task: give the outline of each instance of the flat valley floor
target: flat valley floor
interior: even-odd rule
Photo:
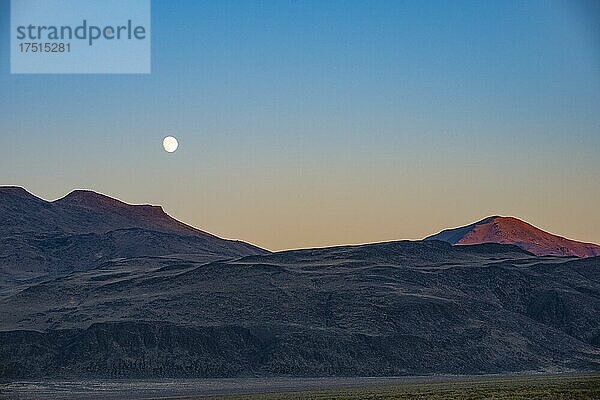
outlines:
[[[0,399],[187,399],[237,400],[280,399],[288,400],[315,399],[433,399],[437,400],[456,399],[492,399],[496,400],[515,399],[600,399],[600,373],[586,374],[495,376],[458,377],[454,376],[378,378],[264,378],[134,381],[35,381],[4,383],[0,384]]]

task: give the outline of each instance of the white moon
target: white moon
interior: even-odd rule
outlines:
[[[163,147],[166,152],[172,153],[177,150],[178,146],[178,142],[176,138],[171,136],[168,136],[164,138],[163,143]]]

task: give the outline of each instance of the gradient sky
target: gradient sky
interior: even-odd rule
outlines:
[[[490,215],[514,215],[546,230],[579,240],[600,242],[600,3],[592,1],[243,1],[154,0],[152,4],[152,75],[11,75],[9,71],[9,0],[0,0],[0,185],[17,184],[46,199],[56,199],[76,188],[90,188],[133,203],[161,204],[174,217],[215,234],[248,241],[272,250],[399,239],[418,239],[446,228],[466,224]],[[161,142],[168,133],[179,138],[181,147],[174,155],[163,152]]]

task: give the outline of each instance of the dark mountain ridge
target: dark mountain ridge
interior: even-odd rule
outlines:
[[[600,371],[600,257],[574,260],[552,257],[538,258],[513,246],[494,245],[454,246],[438,241],[402,242],[291,251],[229,260],[200,263],[174,257],[132,258],[106,262],[91,270],[74,273],[45,282],[25,285],[0,297],[0,377],[14,379],[47,377],[76,378],[291,376],[364,376],[579,371]]]
[[[164,212],[161,206],[145,205],[131,205],[105,195],[85,190],[75,190],[64,197],[54,201],[46,201],[31,194],[22,188],[14,187],[0,187],[0,211],[5,218],[5,222],[0,226],[0,231],[2,235],[32,232],[39,233],[66,234],[103,233],[118,229],[137,228],[187,235],[198,235],[215,236],[179,222]]]
[[[238,257],[255,254],[265,254],[269,252],[241,241],[223,239],[179,222],[164,212],[162,207],[149,205],[131,205],[93,191],[77,190],[56,201],[45,201],[18,187],[0,187],[0,266],[0,280],[21,279],[87,269],[112,258],[142,256],[155,256],[175,254],[187,254],[204,261]]]

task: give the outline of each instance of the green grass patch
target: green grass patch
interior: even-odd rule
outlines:
[[[504,377],[492,378],[488,377],[429,382],[384,385],[342,389],[289,392],[221,397],[215,397],[211,399],[244,400],[272,400],[276,399],[289,400],[322,400],[326,399],[341,400],[381,400],[385,399],[412,400],[452,400],[457,399],[524,400],[541,399],[564,400],[587,399],[600,399],[600,375],[559,375],[555,376],[534,376]]]

